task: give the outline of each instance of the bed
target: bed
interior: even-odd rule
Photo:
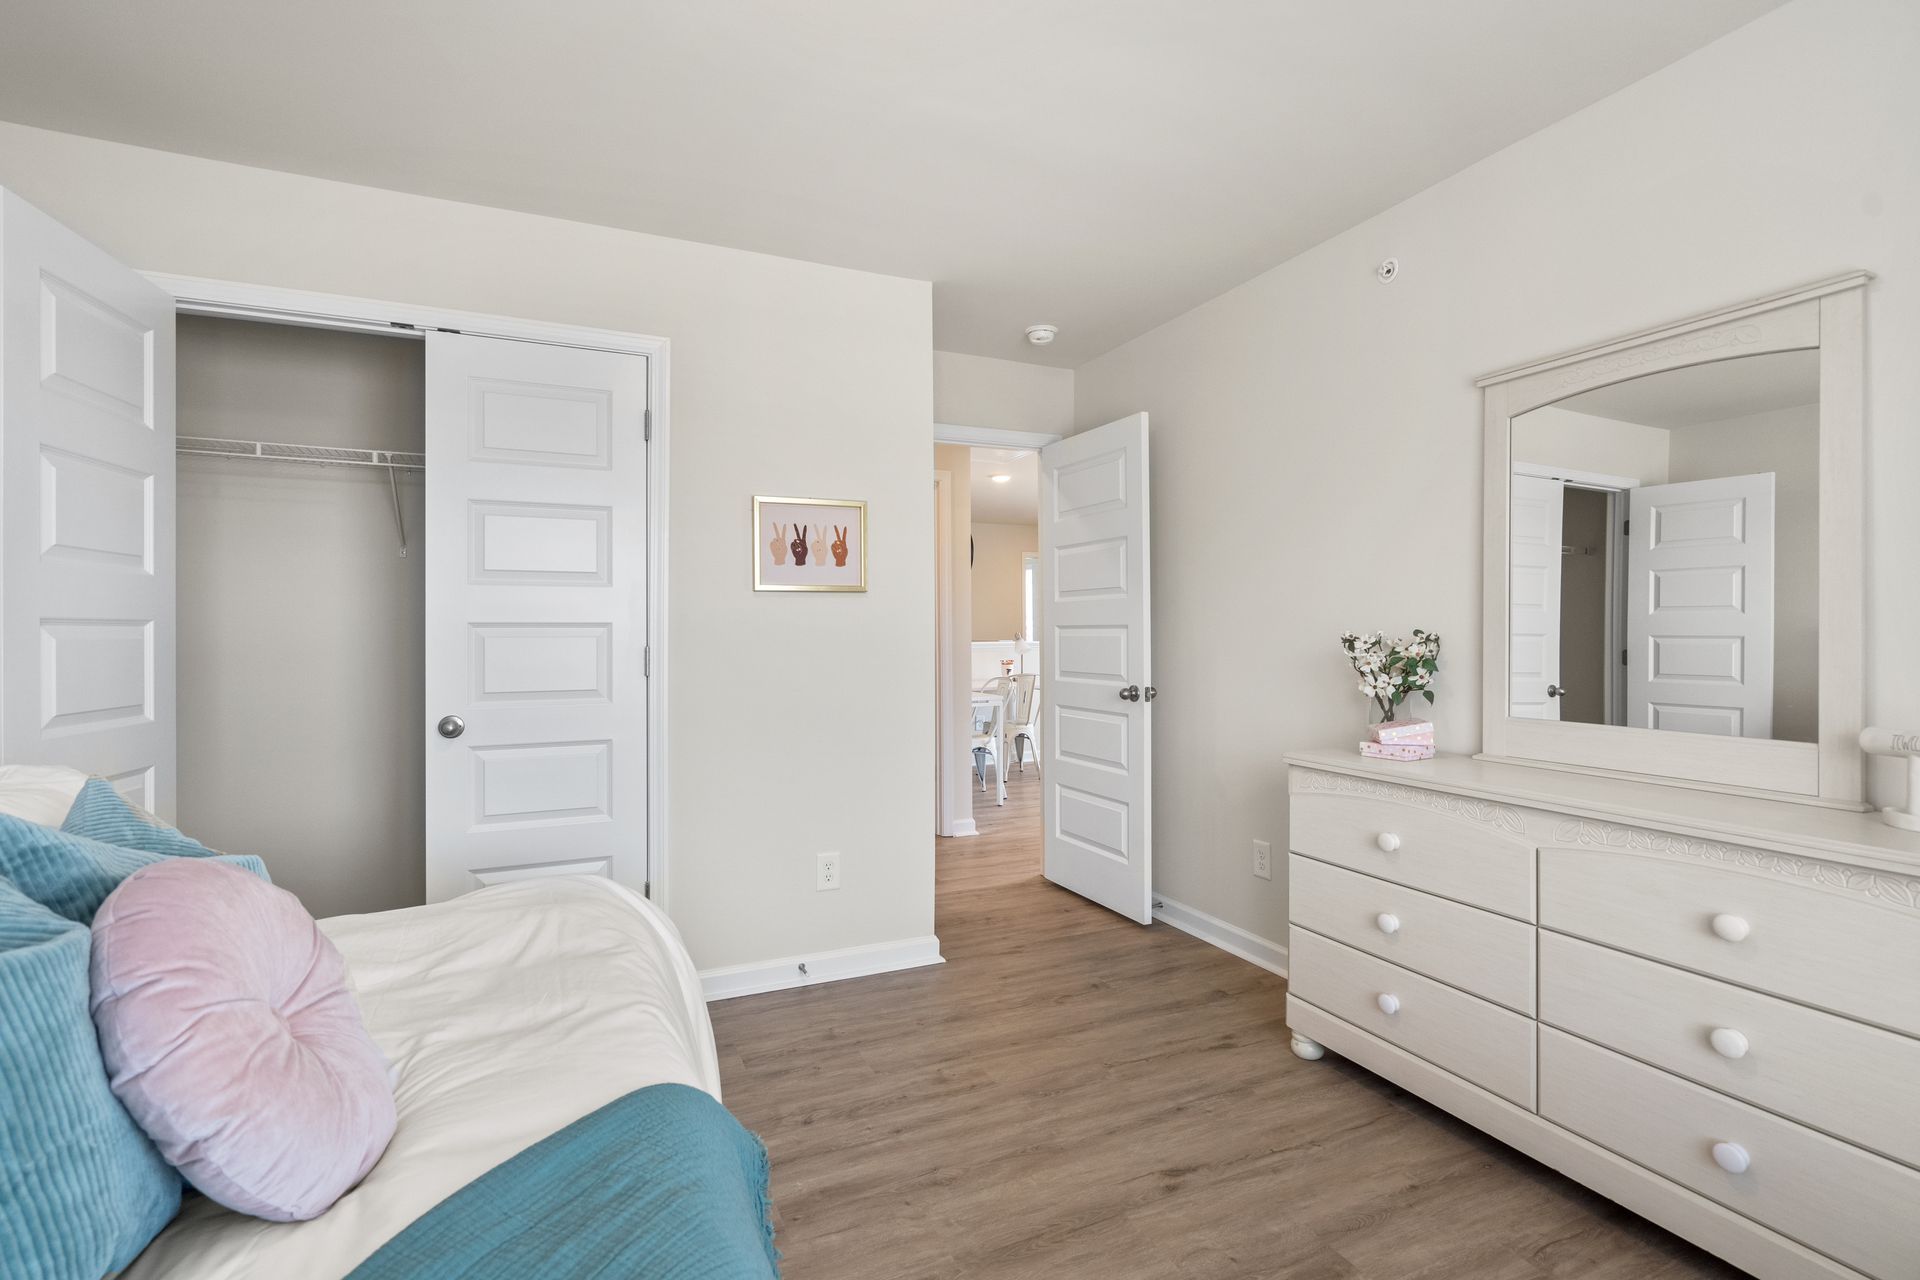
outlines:
[[[372,1173],[324,1214],[308,1222],[271,1223],[231,1212],[195,1196],[123,1274],[124,1280],[224,1280],[345,1276],[454,1194],[530,1147],[556,1139],[602,1108],[651,1085],[679,1085],[719,1098],[718,1060],[696,972],[667,917],[641,896],[605,878],[565,876],[506,883],[436,905],[320,922],[346,959],[367,1029],[393,1066],[398,1117],[395,1137]]]

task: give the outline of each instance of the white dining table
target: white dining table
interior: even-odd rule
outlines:
[[[982,718],[990,718],[992,735],[996,743],[994,755],[996,778],[996,803],[1003,806],[1006,802],[1005,758],[1007,753],[1006,726],[1007,697],[1003,694],[996,694],[975,690],[970,698],[976,724]],[[979,712],[987,712],[989,716],[983,717]]]

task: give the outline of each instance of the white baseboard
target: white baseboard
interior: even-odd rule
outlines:
[[[951,824],[953,829],[950,838],[968,837],[977,836],[978,832],[976,820],[970,817],[965,819],[957,819]]]
[[[708,1002],[944,963],[937,936],[920,937],[700,971],[703,993]]]
[[[1154,900],[1154,918],[1284,978],[1288,973],[1288,950],[1286,946],[1247,931],[1202,911],[1156,894]]]

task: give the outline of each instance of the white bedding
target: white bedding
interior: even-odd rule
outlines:
[[[601,877],[567,877],[510,882],[433,906],[322,921],[347,961],[367,1029],[397,1070],[398,1127],[391,1144],[372,1172],[324,1215],[306,1223],[275,1224],[238,1215],[197,1196],[123,1274],[124,1280],[212,1280],[343,1276],[438,1201],[511,1156],[632,1089],[674,1081],[720,1094],[718,1063],[698,977],[671,923],[641,896]]]

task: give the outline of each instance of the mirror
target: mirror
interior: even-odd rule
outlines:
[[[1509,713],[1512,717],[1806,743],[1819,742],[1819,651],[1820,353],[1816,347],[1684,365],[1578,392],[1511,419],[1508,637]]]
[[[1732,791],[1854,809],[1864,808],[1863,728],[1865,297],[1872,275],[1857,270],[1488,374],[1475,381],[1484,393],[1483,758],[1669,784]]]

